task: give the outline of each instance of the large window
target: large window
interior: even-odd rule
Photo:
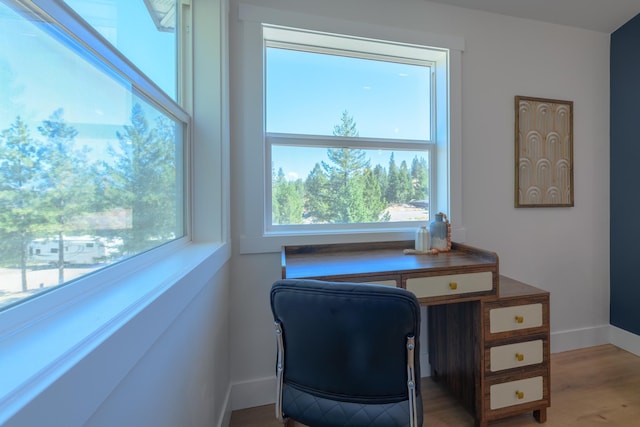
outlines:
[[[409,225],[429,221],[435,206],[447,205],[447,193],[438,194],[439,181],[447,182],[447,175],[437,175],[439,151],[446,151],[448,139],[448,103],[446,87],[448,83],[448,50],[421,46],[269,26],[264,26],[265,72],[265,160],[267,164],[265,226],[267,233],[341,229],[366,229],[388,227],[390,223]]]
[[[239,3],[237,11],[243,35],[232,42],[235,77],[232,131],[237,162],[231,165],[242,170],[231,196],[238,205],[239,253],[279,252],[282,245],[387,241],[412,239],[418,226],[429,222],[434,213],[445,212],[451,221],[453,238],[463,242],[461,176],[461,69],[464,40],[460,37],[381,25],[370,25],[353,17],[341,19],[320,15],[311,15]]]
[[[175,22],[160,29],[155,23],[162,10],[151,7],[156,3],[175,8],[175,2],[95,0],[59,2],[41,1],[27,2],[0,0],[0,310],[110,265],[186,236],[185,151],[188,145],[188,115],[174,102],[176,83]],[[118,51],[114,46],[138,47],[139,52]],[[80,15],[108,35],[101,36]],[[140,39],[157,41],[141,44]]]

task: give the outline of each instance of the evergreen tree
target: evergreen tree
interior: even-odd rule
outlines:
[[[178,203],[178,186],[176,166],[176,147],[174,123],[164,118],[157,119],[155,128],[150,129],[142,107],[136,103],[132,108],[131,125],[125,125],[123,132],[117,132],[118,146],[109,148],[110,158],[115,159],[113,164],[102,164],[106,174],[110,180],[104,187],[112,205],[131,210],[132,223],[130,229],[123,233],[123,253],[135,254],[174,238],[182,232],[177,221],[177,211],[183,207]]]
[[[364,182],[363,187],[365,204],[363,217],[361,222],[368,222],[389,221],[390,217],[389,213],[383,213],[386,208],[386,203],[383,196],[383,191],[375,171],[367,168],[362,178]]]
[[[341,223],[347,223],[358,222],[364,213],[362,207],[366,205],[363,199],[363,191],[362,182],[359,178],[364,174],[365,168],[369,168],[369,162],[364,151],[359,149],[341,148],[329,148],[326,153],[330,163],[322,162],[322,166],[329,179],[330,194],[332,198],[329,208],[329,216],[332,222]],[[358,133],[354,119],[344,110],[339,125],[334,126],[334,136],[357,137]]]
[[[73,219],[88,211],[93,191],[89,175],[85,172],[87,165],[87,149],[79,150],[74,148],[74,140],[78,133],[76,129],[64,122],[62,109],[58,109],[37,128],[42,136],[46,138],[45,146],[41,155],[44,181],[44,190],[41,195],[42,211],[47,217],[45,235],[50,236],[55,235],[58,243],[58,283],[64,283],[64,238],[66,234],[76,231]]]
[[[355,137],[359,136],[354,118],[350,115],[346,109],[341,115],[340,124],[334,126],[333,134],[334,136]]]
[[[394,156],[393,152],[390,157],[389,164],[389,169],[387,183],[386,194],[385,194],[387,202],[392,204],[400,202],[400,189],[401,185],[400,180],[400,174],[395,162]]]
[[[337,186],[344,186],[348,183],[350,179],[363,174],[365,169],[369,166],[369,162],[364,151],[357,149],[342,148],[334,149],[331,148],[327,150],[327,156],[331,163],[322,162],[323,168],[330,178],[334,178],[339,185]]]
[[[413,185],[411,176],[406,161],[402,160],[399,170],[398,202],[402,203],[408,203],[411,199],[413,195]]]
[[[303,194],[303,188],[302,181],[298,180],[291,182],[287,181],[283,170],[280,168],[277,175],[273,180],[272,199],[272,224],[302,224],[304,203]]]
[[[328,162],[322,162],[316,165],[307,178],[305,182],[306,199],[305,203],[306,209],[313,222],[320,223],[350,223],[379,221],[385,208],[383,194],[378,178],[370,168],[370,163],[364,150],[349,148],[328,148],[327,152]],[[358,133],[354,119],[349,115],[348,111],[344,111],[341,116],[340,123],[334,127],[333,136],[350,137],[357,137]],[[378,169],[377,173],[384,172]]]
[[[428,172],[426,160],[421,156],[419,160],[416,155],[412,161],[411,171],[411,175],[413,183],[413,192],[412,199],[417,200],[425,200],[428,196]]]
[[[381,194],[385,205],[389,203],[386,197],[388,184],[388,178],[387,173],[385,168],[378,164],[374,167],[373,172],[374,177],[378,184],[380,188]]]
[[[21,285],[23,291],[27,291],[27,277],[26,273],[28,244],[33,238],[38,229],[44,225],[46,220],[40,207],[40,196],[43,181],[40,160],[42,149],[40,142],[32,138],[28,127],[22,119],[18,116],[13,124],[0,134],[0,235],[4,254],[16,254],[16,260],[21,270]],[[5,259],[5,263],[13,260]]]
[[[309,174],[304,184],[305,196],[305,208],[314,223],[321,223],[331,221],[329,206],[331,202],[329,187],[329,180],[320,164],[316,163],[313,170]]]

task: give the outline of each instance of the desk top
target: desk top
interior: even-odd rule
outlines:
[[[498,257],[495,253],[453,242],[451,251],[432,255],[403,254],[403,250],[413,248],[414,241],[368,243],[329,245],[287,246],[282,248],[282,278],[302,279],[307,278],[323,278],[394,274],[421,272],[428,270],[430,274],[444,274],[454,271],[478,267],[494,266],[497,272]]]
[[[519,299],[525,297],[537,296],[544,295],[549,296],[549,292],[506,276],[500,275],[499,278],[500,282],[500,286],[498,295],[500,299],[504,300],[509,299]]]

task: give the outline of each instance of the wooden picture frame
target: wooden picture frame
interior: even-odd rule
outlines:
[[[515,96],[515,207],[574,207],[573,156],[573,102],[560,100],[519,96]]]

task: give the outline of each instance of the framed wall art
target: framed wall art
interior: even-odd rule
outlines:
[[[573,158],[573,102],[551,99],[515,96],[515,207],[574,207]]]

